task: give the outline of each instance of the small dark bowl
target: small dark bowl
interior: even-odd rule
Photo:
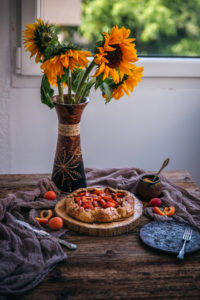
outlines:
[[[138,196],[141,200],[147,201],[153,198],[158,197],[160,196],[162,192],[162,188],[160,178],[157,176],[156,175],[155,181],[152,181],[155,175],[153,174],[144,174],[139,178],[138,182],[136,192]]]

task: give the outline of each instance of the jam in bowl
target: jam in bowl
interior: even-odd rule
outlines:
[[[138,196],[141,200],[148,201],[153,198],[158,197],[161,195],[162,189],[161,182],[159,176],[154,177],[156,176],[153,174],[143,174],[139,179],[137,184],[137,188],[136,192]]]

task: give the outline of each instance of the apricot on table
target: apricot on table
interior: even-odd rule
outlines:
[[[44,194],[44,198],[48,200],[56,200],[56,193],[53,191],[48,191]]]
[[[49,220],[52,216],[53,215],[53,211],[50,209],[46,210],[42,210],[40,213],[40,218],[45,218]]]
[[[62,218],[58,217],[54,217],[50,219],[48,225],[49,223],[49,227],[54,230],[57,230],[62,228],[63,226],[63,222]]]
[[[165,216],[164,215],[166,214],[160,209],[158,209],[160,208],[156,206],[154,207],[153,208],[153,212],[159,215]]]
[[[46,218],[45,218],[41,217],[43,218],[35,217],[36,222],[37,221],[42,225],[44,225],[48,223],[48,219]]]
[[[173,215],[175,212],[175,208],[174,206],[166,207],[165,206],[164,210],[162,210],[158,207],[156,206],[154,207],[153,208],[153,212],[157,214],[161,215],[165,216],[164,215],[169,217]]]
[[[162,202],[160,198],[152,198],[149,203],[150,206],[161,206]]]
[[[175,207],[173,206],[169,206],[171,207],[165,207],[164,211],[165,215],[170,216],[172,216],[175,212]]]

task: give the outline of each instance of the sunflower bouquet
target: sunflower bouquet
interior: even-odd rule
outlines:
[[[107,104],[112,98],[117,100],[123,96],[124,92],[129,95],[129,91],[133,91],[134,88],[141,79],[143,70],[143,67],[136,66],[135,63],[138,59],[133,38],[129,38],[130,30],[123,27],[119,28],[116,24],[109,33],[103,33],[101,41],[97,42],[93,57],[90,51],[81,50],[79,47],[71,43],[64,44],[59,42],[54,26],[47,23],[38,18],[33,24],[27,24],[24,33],[24,42],[26,50],[31,52],[31,57],[35,56],[35,63],[41,63],[40,67],[43,71],[43,75],[41,83],[41,101],[51,108],[54,107],[52,100],[54,92],[53,86],[58,88],[58,102],[63,103],[75,104],[82,103],[89,94],[92,87],[96,89],[100,88]],[[64,97],[63,88],[68,87],[67,97]]]

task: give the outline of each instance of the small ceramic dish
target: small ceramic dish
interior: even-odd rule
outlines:
[[[148,201],[149,200],[156,197],[159,197],[162,191],[162,187],[161,182],[159,176],[155,176],[154,174],[143,174],[139,179],[138,181],[137,188],[136,192],[139,198],[142,200]],[[155,177],[155,180],[153,180],[154,178]]]

